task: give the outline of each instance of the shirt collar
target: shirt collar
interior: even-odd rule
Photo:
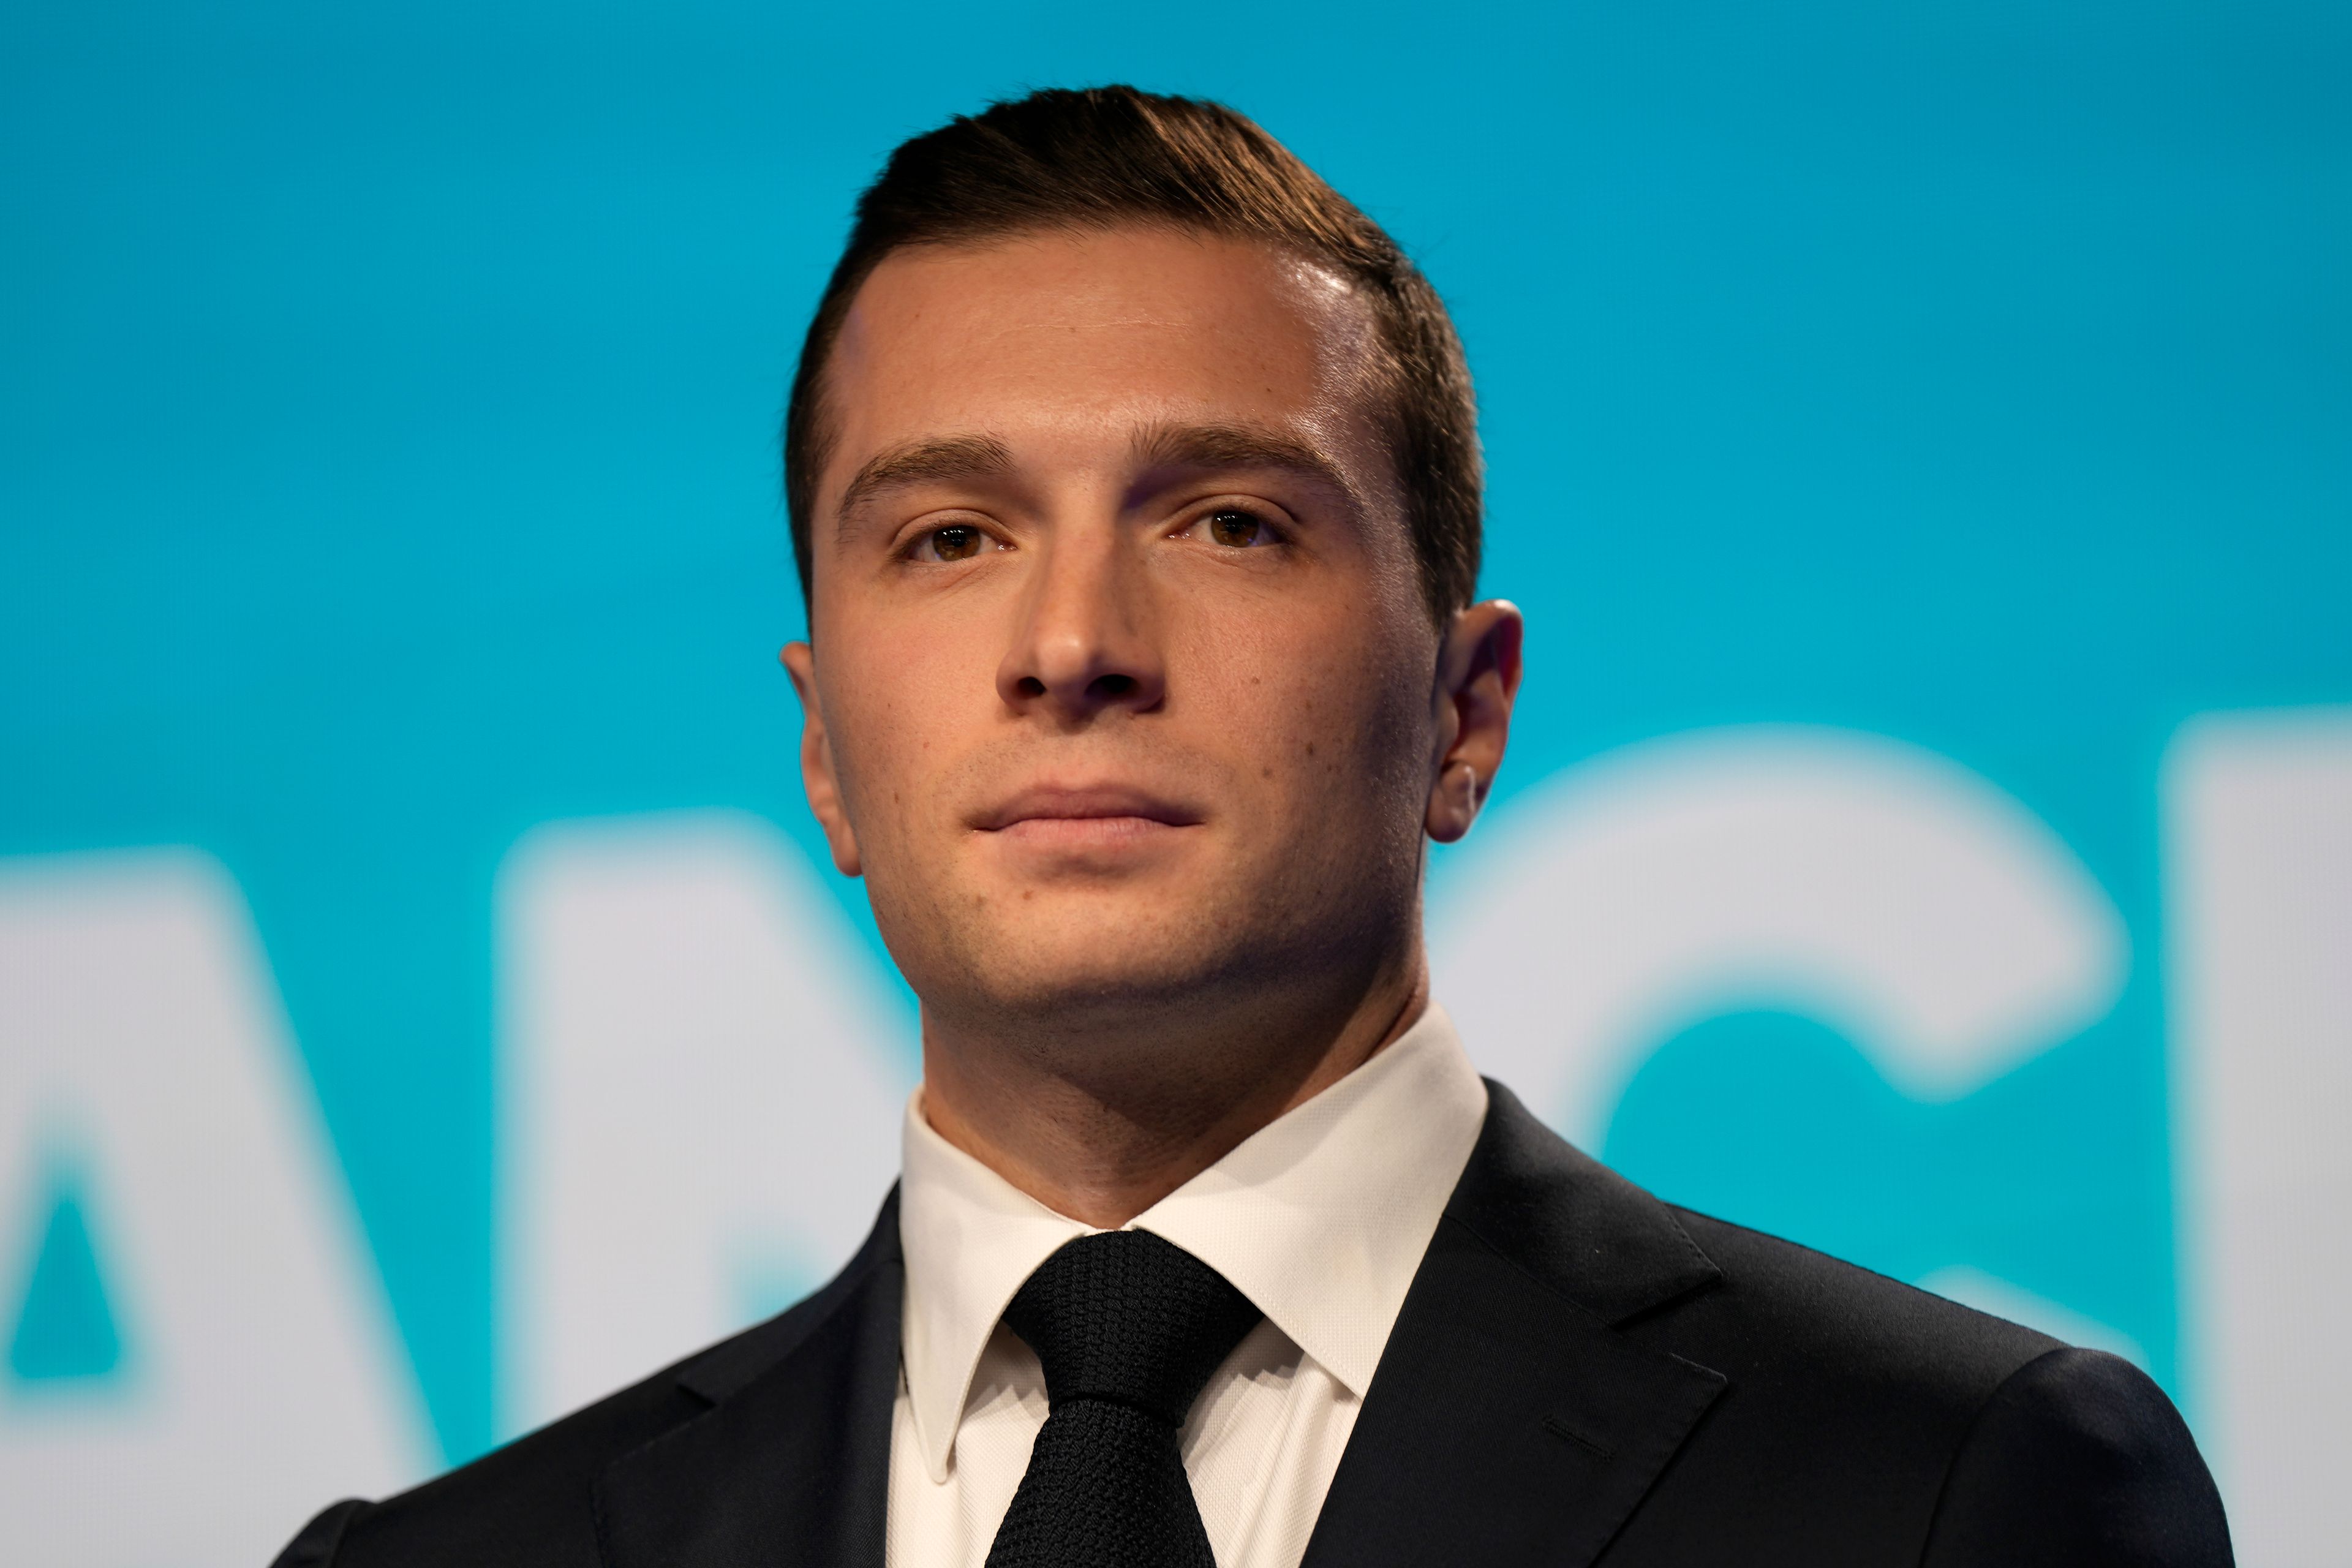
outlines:
[[[1408,1289],[1484,1122],[1487,1096],[1446,1015],[1433,1003],[1405,1033],[1348,1076],[1274,1121],[1129,1224],[1177,1244],[1219,1270],[1283,1331],[1360,1399],[1366,1392]],[[1005,1307],[1031,1272],[1062,1244],[1094,1229],[1046,1207],[941,1137],[926,1121],[918,1088],[904,1116],[900,1229],[908,1276],[902,1356],[919,1444],[932,1481],[944,1482],[975,1366]]]

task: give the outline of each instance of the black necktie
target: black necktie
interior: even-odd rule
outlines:
[[[1211,1375],[1262,1313],[1210,1266],[1147,1231],[1118,1231],[1077,1238],[1063,1246],[1034,1271],[1006,1310],[1004,1321],[1038,1354],[1051,1405],[1022,1480],[991,1549],[986,1568],[1214,1568],[1213,1558],[1181,1458],[1179,1436],[1188,1411]]]

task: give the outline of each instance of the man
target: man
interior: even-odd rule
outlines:
[[[804,708],[803,777],[840,870],[866,878],[881,932],[922,1002],[924,1080],[905,1118],[903,1181],[842,1275],[787,1313],[404,1498],[330,1508],[288,1549],[283,1563],[1228,1568],[1404,1564],[2215,1564],[2230,1560],[2219,1500],[2179,1418],[2137,1371],[1780,1242],[1664,1205],[1573,1151],[1473,1069],[1427,986],[1420,922],[1424,844],[1466,832],[1500,765],[1520,664],[1520,616],[1503,602],[1475,603],[1480,479],[1468,375],[1442,305],[1386,236],[1251,123],[1215,105],[1114,89],[1040,93],[908,142],[872,188],[806,341],[786,427],[789,501],[812,635],[782,656]]]

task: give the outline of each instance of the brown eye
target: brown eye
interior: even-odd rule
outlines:
[[[1212,514],[1209,520],[1211,536],[1220,544],[1234,548],[1246,548],[1260,542],[1265,531],[1262,521],[1251,513],[1236,510],[1221,510]]]
[[[960,561],[978,554],[986,540],[982,531],[971,525],[950,525],[931,531],[925,538],[929,547],[927,553],[940,561]]]

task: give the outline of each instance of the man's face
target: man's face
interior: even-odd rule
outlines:
[[[864,872],[884,938],[928,1008],[972,1016],[1067,1013],[1313,983],[1352,984],[1417,922],[1422,826],[1434,767],[1436,631],[1424,606],[1391,458],[1374,422],[1370,309],[1338,278],[1256,245],[1142,226],[895,253],[856,295],[826,372],[831,454],[814,489],[812,646],[786,651],[812,714],[807,782],[843,870]]]

